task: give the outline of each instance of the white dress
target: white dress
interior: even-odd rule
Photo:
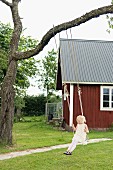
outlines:
[[[86,124],[77,124],[76,132],[74,136],[75,139],[77,136],[78,142],[82,142],[80,143],[84,144],[86,140],[86,131],[85,133]]]
[[[78,142],[81,142],[83,144],[87,144],[86,137],[86,131],[85,133],[86,124],[77,124],[76,130],[76,134],[75,132],[74,136],[72,140],[72,143],[69,145],[68,150],[70,152],[71,152],[75,149]]]

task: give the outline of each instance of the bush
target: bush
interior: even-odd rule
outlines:
[[[21,111],[23,111],[25,116],[35,116],[33,115],[38,116],[45,114],[45,110],[46,98],[44,95],[40,95],[38,96],[25,96],[24,101],[25,99],[25,108],[23,108],[23,110]]]

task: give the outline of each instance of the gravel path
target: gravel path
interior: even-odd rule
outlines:
[[[3,160],[12,158],[20,156],[29,155],[30,154],[44,152],[49,151],[55,149],[66,148],[70,145],[68,144],[61,144],[63,145],[58,145],[54,146],[46,147],[34,149],[31,149],[23,151],[14,152],[2,154],[0,154],[0,160]],[[88,140],[88,143],[94,143],[104,141],[111,140],[113,139],[104,138],[100,138],[102,139],[92,139]]]

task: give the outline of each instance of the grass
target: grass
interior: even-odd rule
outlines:
[[[14,145],[9,147],[10,146],[3,147],[5,146],[0,146],[0,153],[4,153],[13,151],[24,150],[34,148],[44,147],[49,146],[55,145],[68,143],[71,142],[72,136],[73,138],[73,134],[72,132],[60,131],[56,128],[54,128],[46,123],[45,124],[45,119],[42,117],[35,117],[31,118],[27,117],[25,118],[26,122],[24,122],[14,123],[13,134],[13,141]],[[91,131],[88,136],[90,139],[95,138],[113,138],[113,134],[112,131],[106,132],[101,132]]]
[[[113,168],[113,160],[112,162],[113,154],[113,141],[104,141],[106,142],[95,143],[89,144],[85,146],[80,145],[74,150],[73,155],[69,156],[64,155],[63,153],[66,149],[58,149],[42,153],[37,153],[35,154],[18,157],[12,159],[0,161],[0,170],[65,170],[100,170],[112,170]],[[17,123],[14,124],[13,134],[14,138],[14,146],[10,147],[6,147],[2,146],[0,148],[0,153],[4,153],[13,151],[29,149],[32,148],[36,148],[45,146],[49,146],[71,142],[71,141],[73,134],[72,132],[62,132],[55,128],[49,125],[47,125],[42,117],[41,117],[36,118],[31,120],[31,118],[27,118],[27,122],[23,122]],[[91,131],[88,135],[90,139],[95,138],[112,138],[113,140],[113,132],[111,131],[105,132],[101,132]]]
[[[95,170],[113,170],[113,160],[112,162],[113,154],[113,142],[111,141],[108,141],[104,142],[89,144],[86,146],[79,145],[75,150],[74,149],[73,155],[69,156],[63,155],[64,149],[58,149],[42,153],[38,153],[26,156],[19,157],[7,160],[1,161],[0,162],[0,169],[3,170],[49,170]]]
[[[40,147],[49,146],[65,143],[66,143],[70,142],[73,134],[72,133],[60,131],[56,128],[54,128],[46,123],[43,117],[37,117],[35,118],[25,118],[26,120],[26,122],[24,122],[14,123],[13,134],[13,141],[14,145],[9,147],[10,146],[3,147],[5,146],[0,146],[0,153],[4,153],[14,151],[23,150],[27,149]]]

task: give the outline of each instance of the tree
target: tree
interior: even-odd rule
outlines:
[[[39,88],[40,87],[42,88],[43,86],[44,91],[46,88],[47,96],[47,102],[48,100],[49,94],[53,92],[54,91],[56,91],[56,83],[55,85],[56,80],[57,64],[57,54],[54,50],[53,48],[52,50],[48,52],[48,55],[43,58],[45,59],[42,59],[42,66],[40,68],[40,72],[39,74],[41,78],[39,80],[40,84]]]
[[[16,80],[15,84],[17,93],[19,91],[20,91],[21,88],[22,90],[28,88],[30,84],[29,81],[28,77],[32,77],[33,78],[38,73],[37,68],[37,63],[40,62],[33,58],[30,58],[25,60],[19,61],[18,62],[18,66]],[[10,25],[11,24],[4,24],[0,22],[0,48],[1,46],[0,53],[0,87],[6,74],[8,60],[8,56],[7,54],[9,53],[10,41],[13,30]],[[38,41],[33,39],[29,36],[25,37],[23,34],[20,39],[18,50],[19,48],[19,51],[25,51],[29,49],[31,49],[35,47]]]
[[[68,22],[58,25],[53,28],[52,28],[44,35],[42,39],[34,49],[25,51],[25,52],[19,50],[18,48],[20,40],[20,36],[22,32],[22,24],[21,19],[19,15],[18,6],[20,0],[12,0],[12,3],[7,0],[0,0],[1,2],[5,4],[10,8],[12,15],[14,26],[13,32],[11,38],[8,57],[8,65],[6,74],[3,82],[1,94],[1,105],[0,124],[0,142],[3,143],[12,144],[12,129],[13,125],[14,107],[14,99],[15,95],[14,86],[13,87],[16,78],[17,68],[17,61],[25,59],[30,58],[40,53],[43,49],[48,43],[53,36],[60,32],[69,28],[75,27],[80,25],[92,19],[92,18],[96,18],[102,15],[106,14],[113,13],[113,5],[105,6],[91,11],[80,17]]]
[[[23,97],[25,96],[26,90],[30,85],[28,77],[32,77],[33,78],[38,73],[37,68],[37,63],[40,62],[33,58],[30,58],[25,60],[19,61],[18,60],[17,77],[16,75],[15,88],[16,95],[15,100],[15,107],[16,107],[15,111],[16,121],[18,121],[21,117],[21,110],[23,106],[24,108],[24,102]],[[10,25],[11,24],[4,24],[0,22],[0,48],[1,46],[0,53],[0,90],[4,78],[6,74],[8,60],[8,56],[7,54],[9,53],[10,41],[13,30]],[[38,41],[33,39],[29,36],[25,37],[22,33],[20,40],[19,45],[18,47],[19,51],[25,51],[29,49],[31,49],[36,46],[36,45]],[[1,97],[1,93],[0,95]]]
[[[61,97],[59,95],[51,94],[50,95],[48,98],[48,103],[57,103],[62,101]]]

